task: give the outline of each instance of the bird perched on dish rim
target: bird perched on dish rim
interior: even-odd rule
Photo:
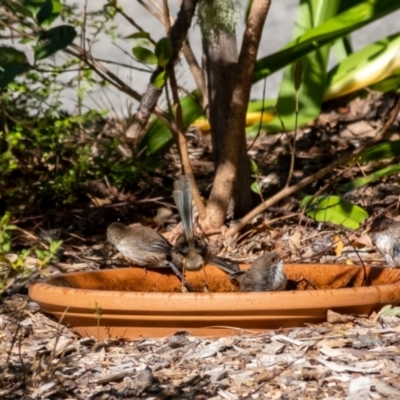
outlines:
[[[274,252],[269,252],[257,258],[252,264],[249,269],[232,274],[231,273],[231,278],[236,280],[239,284],[240,292],[253,292],[276,291],[282,291],[286,289],[287,282],[287,278],[283,267],[283,263],[278,253]]]

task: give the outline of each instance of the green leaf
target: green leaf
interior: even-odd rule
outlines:
[[[258,174],[259,170],[258,166],[254,160],[252,159],[250,159],[250,163],[251,171],[253,174]]]
[[[340,186],[338,189],[341,192],[347,192],[359,188],[377,180],[379,180],[383,178],[400,172],[400,164],[396,164],[398,165],[393,165],[379,170],[369,175],[361,177]]]
[[[361,164],[373,161],[381,160],[391,158],[400,155],[400,139],[395,141],[389,141],[380,143],[365,150],[356,158],[352,164],[355,162],[361,163]]]
[[[2,3],[4,6],[13,12],[17,14],[20,14],[25,17],[33,18],[34,15],[32,11],[15,1],[5,0],[3,0]]]
[[[137,46],[132,49],[133,54],[140,63],[154,65],[152,64],[157,64],[157,58],[153,52],[141,46]]]
[[[153,159],[157,164],[160,160],[159,156],[165,153],[173,143],[173,138],[171,133],[160,120],[155,119],[148,130],[143,136],[138,145],[137,153],[141,155],[139,158],[144,161],[148,161],[148,157],[154,157]],[[198,91],[194,91],[192,94],[181,99],[181,104],[184,123],[184,128],[186,128],[197,119],[205,115],[200,104],[200,95]]]
[[[332,48],[334,54],[338,64],[339,64],[352,54],[353,52],[349,36],[345,37],[337,40],[333,43]]]
[[[281,50],[257,61],[254,74],[254,82],[258,81],[286,66],[309,53],[325,45],[345,36],[354,31],[400,8],[400,3],[392,0],[367,0],[343,12],[312,29],[306,32],[299,37],[288,44]]]
[[[251,190],[257,194],[261,194],[262,189],[260,185],[257,181],[256,181],[251,184]]]
[[[4,68],[11,65],[20,64],[25,65],[29,64],[26,55],[22,52],[12,47],[6,46],[0,46],[0,68]]]
[[[371,85],[388,77],[400,68],[400,55],[398,50],[400,46],[400,33],[391,35],[371,44],[352,54],[328,73],[326,86],[327,88],[324,94],[324,100],[329,100],[358,90]]]
[[[394,307],[391,305],[385,305],[378,313],[378,314],[380,317],[399,316],[400,316],[400,307]]]
[[[19,43],[22,44],[26,44],[32,42],[33,39],[31,38],[24,38],[20,40]]]
[[[386,93],[392,91],[398,91],[398,90],[400,86],[400,70],[394,70],[391,76],[377,83],[370,86],[370,89],[374,91],[378,91],[384,93]]]
[[[35,54],[35,61],[37,61],[48,57],[65,48],[72,43],[77,34],[76,30],[72,26],[68,25],[61,25],[51,29],[41,34],[37,43],[34,50]]]
[[[29,70],[31,67],[24,53],[12,47],[6,46],[0,46],[0,87],[4,88],[15,79],[15,77]]]
[[[124,37],[127,39],[136,39],[141,38],[150,39],[150,33],[148,32],[143,31],[141,32],[137,32],[128,36]]]
[[[37,13],[39,9],[43,6],[43,3],[47,0],[22,0],[21,2],[24,7],[28,9],[33,13],[31,14]]]
[[[153,82],[152,82],[155,87],[160,89],[161,88],[164,86],[165,82],[166,71],[162,71],[154,78]]]
[[[45,1],[42,6],[39,10],[36,15],[36,19],[37,19],[39,25],[41,25],[45,22],[49,25],[58,17],[61,11],[62,6],[59,0],[45,0]]]
[[[5,88],[9,83],[13,82],[15,78],[19,75],[28,71],[32,67],[29,65],[11,65],[7,67],[2,71],[0,71],[0,88]]]
[[[45,258],[44,257],[45,255],[43,250],[35,249],[35,253],[39,259]]]
[[[166,37],[161,39],[157,42],[155,49],[155,54],[157,58],[158,62],[158,65],[165,67],[168,63],[172,55],[172,51],[173,51],[171,42],[169,38]]]
[[[364,209],[357,205],[351,203],[337,196],[318,196],[313,198],[313,196],[306,196],[302,201],[300,207],[305,208],[305,214],[319,222],[329,222],[337,225],[341,225],[347,228],[353,229],[357,229],[364,220],[368,217],[368,213]]]
[[[313,48],[313,51],[305,55],[301,58],[294,60],[295,65],[286,67],[280,89],[277,104],[277,109],[280,119],[277,117],[266,125],[275,130],[281,130],[281,118],[288,132],[295,128],[296,94],[299,101],[298,126],[301,126],[315,119],[320,114],[325,89],[325,85],[329,55],[330,44],[321,47]],[[297,15],[293,36],[294,41],[301,43],[302,37],[331,18],[335,16],[339,7],[340,1],[336,0],[327,1],[325,0],[301,0]]]

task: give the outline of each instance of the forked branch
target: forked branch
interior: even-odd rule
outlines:
[[[245,133],[245,129],[247,106],[250,96],[250,92],[252,84],[254,67],[264,24],[270,5],[270,1],[262,0],[254,0],[252,4],[243,38],[242,46],[239,57],[237,79],[233,92],[230,107],[230,116],[228,122],[228,133],[223,140],[223,146],[224,150],[221,155],[217,169],[214,183],[206,209],[207,213],[205,218],[199,222],[205,231],[214,231],[220,229],[224,222],[237,173],[241,139]]]

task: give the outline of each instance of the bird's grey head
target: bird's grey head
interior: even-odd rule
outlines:
[[[114,245],[120,241],[124,236],[127,228],[124,224],[119,222],[115,222],[115,223],[110,224],[107,229],[107,239]]]
[[[270,252],[263,255],[258,258],[260,265],[261,263],[264,265],[272,265],[276,264],[280,262],[280,257],[278,253],[274,252]]]

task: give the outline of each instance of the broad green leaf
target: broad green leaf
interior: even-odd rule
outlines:
[[[364,209],[337,196],[318,196],[313,198],[313,196],[306,196],[302,201],[300,207],[305,208],[305,214],[319,222],[329,222],[337,225],[341,225],[347,228],[353,229],[357,229],[364,220],[368,217],[368,213]]]
[[[400,87],[400,70],[394,70],[391,76],[377,83],[370,86],[370,89],[374,91],[378,91],[384,93],[386,93],[392,91],[398,91]]]
[[[358,90],[371,85],[388,77],[394,72],[400,68],[400,34],[395,34],[382,39],[365,47],[351,55],[328,73],[326,90],[324,96],[324,100],[329,100]]]
[[[8,46],[0,46],[0,68],[4,68],[8,66],[17,64],[24,65],[29,64],[26,55],[22,52],[12,47]]]
[[[161,89],[164,85],[165,83],[166,71],[161,71],[154,79],[152,82],[152,83],[156,88]]]
[[[10,65],[5,68],[1,71],[1,68],[0,71],[0,88],[4,88],[16,78],[16,76],[28,71],[32,67],[29,65],[23,65],[13,64],[15,65]]]
[[[137,151],[141,159],[145,159],[151,156],[155,156],[155,161],[159,161],[158,156],[167,151],[170,146],[173,142],[173,138],[171,133],[159,119],[155,119],[148,130],[139,142]],[[181,99],[181,104],[184,123],[184,127],[186,128],[200,116],[204,115],[203,110],[200,104],[200,96],[197,90],[192,93],[192,94]]]
[[[173,51],[171,42],[169,38],[166,37],[161,39],[157,42],[155,49],[155,54],[157,58],[158,62],[158,65],[165,67],[169,61],[172,55],[172,51]]]
[[[339,187],[338,190],[342,192],[347,192],[359,188],[368,184],[374,181],[379,180],[383,178],[400,172],[400,164],[396,164],[398,165],[393,165],[379,170],[369,175],[362,177],[358,178]]]
[[[39,10],[36,15],[36,18],[39,24],[40,25],[42,25],[46,21],[46,25],[50,25],[59,15],[61,11],[62,7],[60,1],[58,0],[45,0],[45,1],[42,6]]]
[[[320,113],[325,87],[327,65],[329,56],[330,44],[320,47],[300,58],[294,61],[296,65],[290,65],[286,67],[280,88],[277,106],[278,113],[280,118],[276,117],[271,123],[267,124],[270,128],[281,130],[281,118],[287,130],[291,131],[295,128],[296,94],[298,94],[299,104],[298,125],[301,126],[315,119]],[[336,15],[341,0],[301,0],[297,13],[296,21],[292,39],[297,42],[300,41],[303,36]]]
[[[141,38],[150,39],[150,34],[149,32],[141,31],[142,32],[137,32],[128,36],[124,37],[127,39],[136,39]]]
[[[41,34],[37,43],[34,50],[35,54],[35,61],[41,60],[54,54],[58,51],[63,49],[72,43],[77,34],[76,30],[72,26],[68,25],[62,25],[51,29]]]
[[[308,31],[293,41],[288,44],[280,51],[257,61],[254,74],[254,83],[284,67],[292,63],[296,60],[321,47],[338,39],[346,36],[350,33],[400,8],[400,2],[389,0],[367,0],[347,10],[328,20],[315,28]]]
[[[141,46],[137,46],[131,49],[133,54],[140,63],[154,65],[152,64],[157,64],[157,58],[155,54],[151,51]]]
[[[259,194],[261,194],[262,190],[260,184],[256,181],[251,184],[251,189],[254,193]]]
[[[29,70],[31,67],[24,53],[11,47],[7,46],[0,46],[0,88],[4,88],[15,79],[15,77]]]
[[[365,150],[357,157],[355,161],[362,164],[368,162],[386,159],[394,157],[400,155],[400,139],[395,141],[389,141],[380,143]]]

